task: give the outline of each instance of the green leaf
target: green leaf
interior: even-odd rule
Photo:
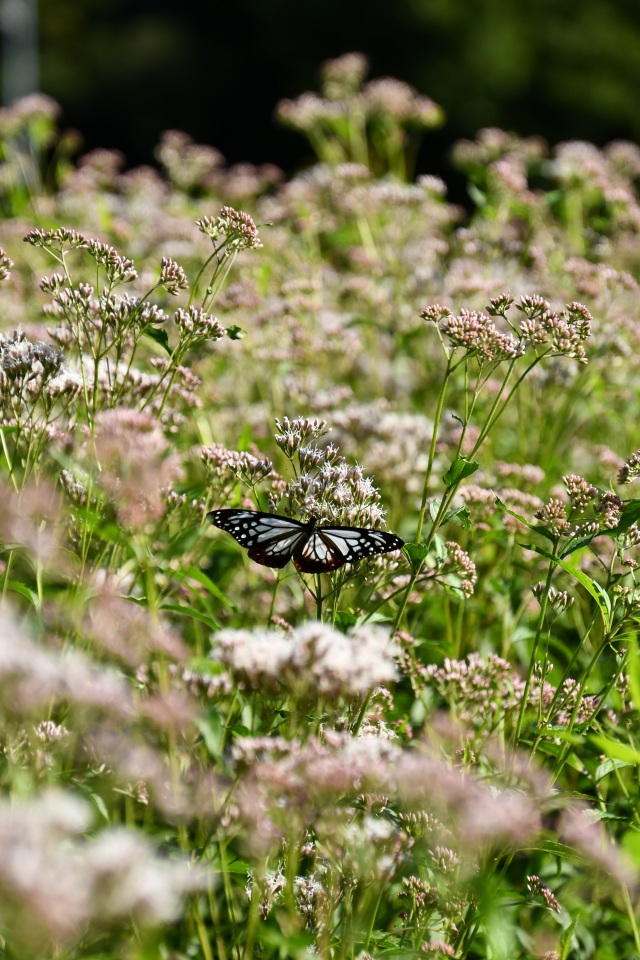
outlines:
[[[358,619],[352,612],[342,610],[344,611],[337,611],[335,624],[338,630],[345,632],[351,627],[355,626],[358,622]]]
[[[202,586],[213,596],[221,602],[225,607],[233,612],[237,612],[237,606],[230,601],[219,587],[202,571],[197,567],[190,567],[174,574],[176,580],[181,582],[188,586],[190,580],[194,580]]]
[[[184,605],[172,604],[162,604],[160,608],[162,610],[171,612],[192,618],[202,622],[208,626],[211,630],[220,630],[220,623],[212,617]]]
[[[618,524],[612,531],[603,531],[603,533],[608,532],[615,536],[625,532],[635,523],[640,522],[640,499],[635,499],[626,501],[622,515]]]
[[[233,340],[241,340],[247,336],[246,331],[236,325],[231,326],[226,328],[226,333],[229,338]]]
[[[18,581],[10,580],[3,585],[6,590],[10,590],[19,594],[26,598],[33,605],[36,610],[39,610],[39,599],[37,593]]]
[[[443,477],[444,484],[449,489],[455,486],[463,480],[476,472],[479,468],[479,464],[464,457],[457,457],[453,462]]]
[[[160,327],[156,327],[152,325],[148,325],[143,331],[143,335],[148,337],[161,346],[170,357],[172,355],[172,351],[169,345],[168,335],[165,329]]]
[[[587,536],[577,537],[571,538],[565,545],[560,554],[562,558],[567,556],[581,548],[588,545],[596,536],[600,536],[600,530]]]
[[[573,934],[578,923],[578,917],[575,917],[566,929],[560,935],[558,944],[560,948],[559,960],[568,960],[572,947]]]
[[[637,828],[626,831],[621,840],[621,845],[624,850],[631,858],[635,862],[636,867],[640,867],[640,833]]]
[[[572,564],[560,558],[549,553],[539,546],[532,544],[519,544],[526,549],[529,549],[545,557],[561,567],[584,587],[597,603],[604,621],[605,630],[609,631],[611,623],[611,600],[603,587]]]
[[[429,551],[426,545],[414,543],[404,543],[403,551],[409,560],[414,569],[422,563],[428,555]]]
[[[468,532],[472,530],[472,525],[470,512],[466,506],[460,506],[460,507],[447,511],[442,519],[441,526],[450,521],[454,522],[461,526],[464,530]]]
[[[440,507],[442,502],[440,498],[428,500],[428,509],[429,515],[432,521],[436,521]]]
[[[500,511],[508,514],[519,521],[533,532],[541,534],[553,543],[556,542],[557,537],[546,528],[540,525],[534,524],[525,517],[509,509],[500,499],[496,494],[495,499],[495,503]]]
[[[221,716],[216,712],[211,711],[207,716],[203,717],[197,718],[195,722],[208,752],[212,758],[218,759],[220,756],[224,731]]]
[[[589,738],[592,743],[607,756],[611,759],[623,761],[628,764],[636,765],[640,765],[640,751],[625,743],[611,739],[599,734],[592,734]]]
[[[250,424],[245,424],[236,444],[236,449],[243,452],[249,450],[253,442],[252,428]]]
[[[93,792],[89,794],[89,798],[96,808],[101,816],[107,823],[111,823],[109,812],[102,797],[98,794]]]

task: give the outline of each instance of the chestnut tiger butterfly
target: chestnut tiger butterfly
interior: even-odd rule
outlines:
[[[335,570],[347,563],[354,563],[378,554],[399,550],[405,542],[396,535],[373,529],[320,524],[316,517],[305,523],[281,515],[241,509],[219,509],[208,513],[207,517],[212,524],[229,533],[244,547],[248,549],[248,556],[258,563],[275,568],[283,568],[291,558],[299,572],[306,573],[323,573]]]

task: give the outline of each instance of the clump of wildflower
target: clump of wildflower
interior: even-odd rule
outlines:
[[[162,286],[171,295],[177,296],[180,290],[188,288],[188,280],[185,271],[180,265],[170,258],[163,257],[161,263],[161,272],[158,286]]]
[[[627,458],[622,466],[620,467],[617,478],[619,483],[623,484],[630,483],[640,475],[640,449]]]
[[[610,492],[606,492],[599,497],[596,508],[596,512],[599,518],[601,526],[606,529],[615,529],[619,523],[624,507],[624,501],[615,494]]]
[[[253,488],[258,484],[267,479],[274,481],[280,479],[273,468],[273,463],[267,458],[259,457],[247,451],[237,451],[229,450],[221,444],[215,444],[201,448],[201,458],[208,475],[225,480],[231,477]]]
[[[13,262],[2,248],[0,248],[0,283],[9,277],[11,268],[14,265]]]
[[[565,475],[562,479],[566,490],[571,502],[573,509],[579,511],[584,511],[589,504],[597,497],[598,491],[595,486],[577,475]]]
[[[351,466],[332,443],[322,447],[304,442],[326,433],[326,422],[322,420],[294,419],[275,420],[280,433],[275,435],[276,442],[292,462],[297,456],[298,466],[294,465],[295,477],[284,490],[291,512],[351,526],[377,527],[385,515],[380,506],[380,495],[370,478],[364,476],[362,469],[358,465]]]
[[[436,957],[455,957],[455,952],[454,948],[443,941],[428,941],[430,942],[422,943],[420,948],[421,952],[429,956]]]
[[[290,460],[298,452],[302,445],[310,440],[319,438],[326,433],[327,421],[318,419],[298,418],[291,420],[287,417],[275,418],[276,426],[280,432],[274,435],[275,442]]]
[[[527,875],[527,889],[531,895],[541,895],[547,908],[555,912],[560,912],[560,904],[548,886],[536,875]]]
[[[510,334],[501,333],[488,315],[463,308],[459,316],[448,315],[441,319],[440,328],[443,334],[447,336],[454,347],[461,347],[478,356],[480,362],[485,363],[516,358],[524,353],[525,344]]]
[[[514,302],[514,299],[506,292],[498,296],[490,299],[487,308],[487,313],[491,316],[499,316],[506,317],[507,312]]]
[[[104,830],[94,840],[82,840],[91,820],[88,804],[73,795],[51,791],[34,800],[18,805],[3,802],[0,806],[0,881],[2,926],[21,947],[47,953],[53,948],[59,950],[61,943],[71,944],[85,934],[88,927],[96,931],[115,921],[133,921],[145,928],[173,921],[179,914],[184,896],[202,885],[202,874],[189,873],[186,865],[160,858],[145,838],[121,827]]]
[[[360,87],[368,71],[369,65],[369,60],[364,54],[357,52],[350,52],[339,57],[325,62],[321,68],[322,86],[323,92],[328,99],[334,101],[339,100],[356,92]]]
[[[336,698],[353,698],[368,692],[377,686],[396,678],[395,660],[398,650],[384,628],[371,625],[356,628],[346,635],[325,624],[309,622],[286,633],[275,630],[224,630],[214,635],[213,658],[225,665],[237,682],[251,689],[291,690]]]
[[[548,587],[547,594],[548,602],[557,617],[574,603],[574,598],[569,595],[567,591],[559,591],[552,587]],[[541,582],[532,587],[532,594],[539,600],[545,593],[545,584]]]
[[[446,573],[450,575],[452,574],[460,578],[460,587],[465,597],[470,597],[474,591],[474,586],[477,580],[477,573],[476,566],[467,553],[456,542],[448,541],[445,545],[447,549],[447,558],[445,566]]]
[[[224,163],[224,156],[214,147],[195,143],[189,135],[181,131],[169,130],[163,133],[156,154],[172,182],[181,190],[192,193],[203,190],[209,190],[215,185],[219,171]]]
[[[215,341],[223,337],[226,331],[217,318],[211,316],[201,309],[191,306],[188,310],[180,309],[174,313],[173,319],[178,329],[181,347],[185,349],[207,341]]]
[[[563,536],[569,533],[571,526],[569,522],[566,518],[566,505],[559,499],[553,496],[547,502],[535,515],[544,525],[550,528],[554,535],[558,537]]]
[[[255,223],[249,214],[227,206],[221,208],[220,215],[216,218],[206,216],[197,220],[196,224],[202,233],[206,234],[214,243],[222,237],[223,241],[218,250],[225,246],[228,256],[240,249],[263,247]]]
[[[89,254],[95,261],[98,266],[104,267],[108,279],[111,285],[129,282],[136,279],[138,275],[133,261],[120,255],[116,249],[109,245],[91,238],[88,243],[87,248]]]
[[[0,612],[0,684],[3,711],[22,714],[38,710],[52,701],[65,701],[107,711],[118,720],[129,717],[132,711],[132,700],[129,686],[120,675],[106,668],[97,669],[80,653],[69,653],[63,656],[38,645],[20,630],[7,609]]]
[[[491,721],[491,715],[514,710],[519,703],[518,689],[522,686],[509,661],[492,653],[485,658],[473,652],[466,660],[452,660],[446,657],[442,666],[430,664],[421,669],[422,679],[437,689],[447,701],[455,699],[460,719],[476,727]]]
[[[85,236],[73,229],[63,228],[44,230],[40,228],[36,228],[24,237],[24,241],[34,246],[58,252],[60,252],[66,248],[73,249],[85,249],[89,247],[89,242]]]
[[[450,308],[437,303],[425,307],[421,313],[421,316],[425,321],[437,323],[444,319],[453,316],[452,312]]]
[[[102,411],[96,419],[95,448],[100,466],[100,483],[112,496],[115,508],[120,518],[127,526],[138,527],[156,520],[164,513],[166,506],[162,493],[182,474],[177,454],[170,454],[168,443],[156,420],[149,414],[123,409]]]
[[[438,892],[429,882],[414,875],[402,878],[402,887],[397,896],[402,901],[408,901],[409,916],[415,915],[418,920],[422,919],[424,915],[437,906],[439,899]]]
[[[262,872],[257,877],[253,871],[248,873],[245,889],[248,900],[252,903],[257,894],[259,898],[259,914],[262,920],[267,918],[280,898],[286,886],[286,877],[281,865],[275,870],[266,870]]]
[[[0,538],[7,545],[20,548],[34,562],[46,569],[56,569],[61,573],[68,572],[68,562],[64,548],[64,535],[62,504],[59,494],[50,483],[42,480],[36,482],[28,481],[19,492],[0,486],[3,508],[0,512]]]

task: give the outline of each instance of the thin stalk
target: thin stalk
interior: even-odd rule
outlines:
[[[517,744],[520,738],[525,714],[527,707],[528,695],[535,666],[535,659],[542,634],[548,603],[548,595],[554,571],[555,565],[551,562],[549,566],[544,590],[541,597],[541,607],[535,634],[534,643],[531,655],[524,689],[521,700],[515,734],[515,743]],[[556,546],[554,546],[554,553],[555,555]]]
[[[594,666],[606,647],[610,644],[612,639],[611,635],[607,633],[594,653],[586,668],[580,681],[579,687],[577,692],[574,706],[566,729],[568,734],[572,733],[587,685],[589,679]],[[573,748],[572,744],[566,743],[560,753],[553,768],[553,775],[557,778],[560,774]]]
[[[630,923],[633,933],[636,951],[640,956],[640,937],[636,920],[636,912],[631,902],[628,888],[626,884],[621,883],[622,892]]]
[[[425,477],[415,542],[419,543],[421,538],[423,525],[430,485],[433,466],[436,450],[439,426],[441,420],[448,383],[452,370],[452,356],[447,357],[447,365],[440,390],[437,403],[432,437]]]

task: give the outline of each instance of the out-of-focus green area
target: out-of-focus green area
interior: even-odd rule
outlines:
[[[428,168],[452,141],[488,125],[545,136],[551,143],[576,137],[602,143],[615,138],[640,139],[640,112],[637,95],[640,84],[640,6],[633,0],[396,0],[391,4],[377,0],[327,0],[303,5],[293,0],[244,0],[240,5],[198,0],[177,6],[169,0],[61,0],[40,6],[41,88],[63,104],[66,122],[82,130],[88,144],[121,147],[132,162],[149,160],[160,132],[169,127],[185,129],[199,141],[216,144],[231,160],[272,161],[288,168],[306,160],[305,144],[292,133],[274,128],[272,113],[277,100],[316,87],[318,67],[323,61],[350,50],[360,50],[372,58],[372,76],[389,75],[404,79],[442,104],[449,121],[432,145]]]

